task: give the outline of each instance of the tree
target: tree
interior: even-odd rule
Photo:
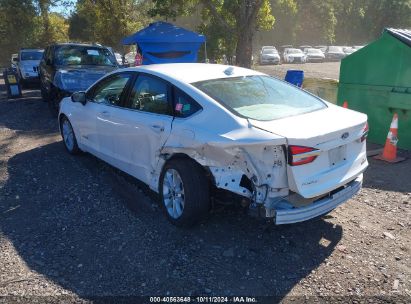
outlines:
[[[217,39],[213,36],[214,41],[210,44],[215,46],[222,45],[228,52],[235,45],[236,64],[246,67],[251,67],[252,49],[253,38],[256,32],[261,29],[267,29],[272,28],[275,20],[271,13],[271,5],[269,0],[191,0],[187,1],[179,0],[154,0],[154,7],[150,12],[151,16],[162,16],[168,18],[173,18],[190,13],[195,9],[201,9],[203,18],[200,30],[205,34],[209,33],[217,36]]]
[[[69,22],[69,35],[71,39],[87,42],[98,42],[119,49],[122,47],[121,40],[125,37],[137,31],[151,20],[145,14],[150,6],[150,1],[124,0],[120,0],[116,2],[109,0],[102,0],[98,1],[92,0],[79,0],[76,5],[76,10],[71,16]]]
[[[32,38],[35,34],[36,24],[36,10],[31,0],[22,0],[18,1],[10,0],[0,0],[0,55],[1,65],[5,65],[10,63],[10,58],[12,53],[17,53],[21,47],[32,47],[34,43],[33,43]]]

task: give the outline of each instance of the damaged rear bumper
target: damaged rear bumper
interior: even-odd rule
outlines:
[[[325,214],[329,212],[337,207],[352,197],[359,192],[362,186],[363,175],[362,174],[354,180],[345,185],[345,188],[331,195],[321,199],[309,205],[304,207],[294,208],[289,204],[290,208],[276,209],[275,216],[275,224],[279,225],[284,224],[290,224],[305,221]]]

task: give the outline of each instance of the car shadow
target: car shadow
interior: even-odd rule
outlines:
[[[321,219],[288,226],[269,227],[233,208],[216,209],[206,222],[189,229],[180,229],[173,226],[167,221],[148,191],[138,183],[134,184],[106,164],[87,154],[72,156],[66,153],[60,141],[15,155],[7,163],[8,179],[0,191],[0,231],[12,244],[19,255],[30,269],[83,298],[92,299],[97,296],[182,295],[214,295],[275,296],[281,298],[287,295],[294,286],[319,266],[332,252],[342,237],[342,227]]]
[[[0,118],[0,127],[4,127],[19,132],[26,132],[35,135],[43,135],[50,134],[54,132],[58,132],[58,128],[57,119],[50,114],[47,103],[43,101],[38,90],[25,90],[22,97],[18,98],[12,98],[8,99],[4,98],[0,98],[1,107]]]
[[[411,153],[406,151],[402,150],[400,155],[406,157],[406,160],[402,162],[392,164],[380,160],[376,160],[369,156],[368,160],[370,165],[367,169],[366,173],[364,176],[364,183],[363,187],[378,190],[390,191],[407,193],[411,191],[411,179],[409,178],[411,170]]]

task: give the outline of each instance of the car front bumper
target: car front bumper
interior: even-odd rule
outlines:
[[[325,214],[331,211],[337,207],[351,198],[361,190],[363,178],[363,173],[354,180],[345,185],[344,189],[341,190],[329,196],[320,199],[307,206],[295,208],[288,204],[290,208],[278,209],[275,210],[275,217],[274,217],[276,225],[289,224],[305,221]]]
[[[24,71],[21,71],[21,76],[22,80],[27,81],[37,81],[39,80],[39,76],[38,73],[29,71],[31,72],[26,71],[22,70]]]
[[[280,61],[280,59],[276,58],[263,58],[259,61],[263,64],[270,64],[270,63],[274,64],[278,64]]]

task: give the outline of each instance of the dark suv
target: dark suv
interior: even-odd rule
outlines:
[[[48,102],[51,111],[53,115],[57,116],[59,109],[59,104],[62,98],[70,95],[76,91],[84,91],[97,80],[107,73],[119,68],[114,54],[107,48],[99,45],[67,43],[65,44],[55,44],[48,46],[45,50],[39,66],[40,84],[41,94],[44,101]]]

